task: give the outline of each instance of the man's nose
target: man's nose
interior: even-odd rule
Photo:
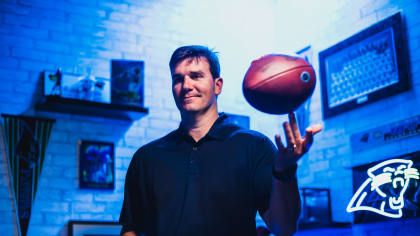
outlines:
[[[183,83],[183,88],[184,90],[188,90],[192,89],[192,85],[193,81],[192,80],[189,76],[185,76]]]

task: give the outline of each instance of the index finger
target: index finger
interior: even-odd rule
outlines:
[[[295,140],[300,140],[301,138],[301,136],[298,125],[297,124],[296,118],[294,112],[290,112],[289,115],[289,120]]]

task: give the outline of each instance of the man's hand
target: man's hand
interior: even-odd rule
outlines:
[[[295,116],[292,111],[289,115],[289,122],[284,122],[283,126],[286,138],[287,146],[284,146],[278,134],[275,137],[276,144],[278,148],[278,154],[275,163],[275,167],[276,171],[282,171],[294,165],[309,149],[313,142],[313,136],[322,130],[322,125],[316,125],[306,128],[306,132],[304,137],[302,138],[297,124]]]

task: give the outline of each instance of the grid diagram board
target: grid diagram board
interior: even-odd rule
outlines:
[[[324,118],[328,118],[367,103],[375,101],[409,89],[408,66],[408,58],[404,38],[402,19],[401,13],[398,12],[343,41],[319,53],[323,109]]]

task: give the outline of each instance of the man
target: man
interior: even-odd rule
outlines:
[[[306,130],[306,136],[301,139],[294,115],[290,113],[290,122],[283,124],[287,140],[287,147],[283,146],[278,135],[276,136],[277,150],[270,140],[258,132],[242,129],[228,122],[226,115],[217,113],[217,96],[222,92],[223,80],[220,76],[220,67],[216,54],[204,46],[183,46],[174,51],[169,64],[172,77],[172,90],[175,102],[181,114],[181,123],[178,129],[165,136],[142,147],[135,153],[127,172],[123,206],[119,222],[124,226],[121,233],[125,236],[139,235],[256,235],[255,219],[256,211],[260,213],[272,232],[278,235],[290,235],[295,232],[297,219],[299,214],[300,200],[295,176],[296,162],[307,150],[312,143],[313,135],[322,129],[318,126],[311,127]]]

